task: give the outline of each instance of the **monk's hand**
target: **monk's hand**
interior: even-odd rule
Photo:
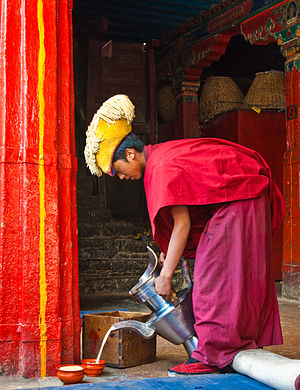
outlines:
[[[161,252],[159,258],[159,260],[158,260],[161,265],[163,266],[165,259],[165,255],[166,257],[165,253]]]
[[[165,276],[162,274],[154,280],[155,291],[167,301],[169,302],[171,298],[171,283],[172,277]]]

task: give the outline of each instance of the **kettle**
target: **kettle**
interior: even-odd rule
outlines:
[[[149,258],[148,265],[143,275],[139,279],[139,281],[128,293],[139,302],[145,304],[152,312],[146,323],[133,320],[126,320],[114,325],[115,329],[123,327],[129,328],[135,331],[145,338],[150,338],[154,336],[155,332],[165,339],[176,345],[183,344],[189,356],[197,347],[197,339],[194,328],[194,318],[192,304],[192,285],[187,260],[182,260],[182,269],[187,284],[186,288],[174,294],[171,302],[166,301],[163,297],[156,293],[154,286],[154,279],[159,276],[161,270],[161,266],[155,253],[151,248],[147,246]]]

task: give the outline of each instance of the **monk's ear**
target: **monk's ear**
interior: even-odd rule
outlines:
[[[136,150],[133,148],[127,148],[126,151],[125,155],[128,161],[134,160],[136,156]]]

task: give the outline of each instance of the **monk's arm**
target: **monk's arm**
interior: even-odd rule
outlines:
[[[174,224],[167,252],[160,275],[155,281],[155,288],[157,293],[162,296],[168,300],[170,299],[171,287],[171,282],[174,272],[183,253],[188,237],[191,225],[189,212],[188,210],[188,206],[179,205],[173,206],[171,211],[174,223]]]

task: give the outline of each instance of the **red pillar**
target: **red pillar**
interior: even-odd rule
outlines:
[[[74,170],[76,161],[73,155],[69,162],[65,155],[70,155],[74,134],[71,118],[73,102],[72,57],[69,50],[72,44],[70,13],[71,4],[59,9],[57,0],[0,0],[1,13],[0,22],[0,187],[1,194],[0,213],[0,364],[3,375],[21,375],[25,377],[55,375],[57,365],[61,363],[61,353],[67,337],[64,329],[66,318],[72,316],[73,335],[72,356],[78,356],[79,335],[78,326],[79,322],[78,293],[76,286],[71,295],[72,309],[62,310],[62,302],[67,301],[65,291],[60,288],[66,268],[72,272],[76,284],[77,264],[76,226]],[[61,95],[69,96],[69,118],[61,125]],[[71,234],[61,243],[62,227],[71,208]],[[59,194],[70,185],[61,178],[62,169],[71,171],[71,189],[66,191],[63,205]],[[61,60],[65,55],[67,59],[64,64],[70,72],[69,80],[58,80],[63,64]],[[65,21],[65,14],[69,22],[61,36],[58,35],[58,26]],[[65,133],[70,134],[70,144],[66,143],[62,152],[61,139]],[[58,46],[56,36],[68,43],[67,49]],[[68,256],[62,248],[71,246],[72,256]]]
[[[283,296],[292,299],[300,299],[300,180],[300,113],[299,109],[300,103],[300,61],[297,59],[299,47],[298,39],[294,41],[294,49],[293,51],[288,43],[282,45],[281,49],[288,59],[285,65],[286,103],[287,127],[287,149],[284,160],[284,195],[286,202],[286,210],[284,222],[283,274]],[[290,47],[285,51],[285,45]]]
[[[60,247],[61,255],[63,260],[60,264],[60,275],[61,279],[60,288],[60,311],[62,322],[62,337],[61,362],[64,364],[80,361],[80,326],[78,266],[77,225],[76,192],[76,183],[77,161],[75,154],[74,98],[73,66],[72,27],[72,0],[60,0],[58,3],[58,35],[60,38],[58,41],[58,65],[60,70],[58,73],[58,121],[59,125],[58,138],[58,149],[59,189],[59,197],[60,221],[59,225],[60,237]]]
[[[199,80],[200,76],[185,76],[188,78],[182,82],[181,93],[178,99],[177,112],[176,131],[175,138],[196,138],[200,136],[199,111],[198,100],[198,92],[200,84]]]

